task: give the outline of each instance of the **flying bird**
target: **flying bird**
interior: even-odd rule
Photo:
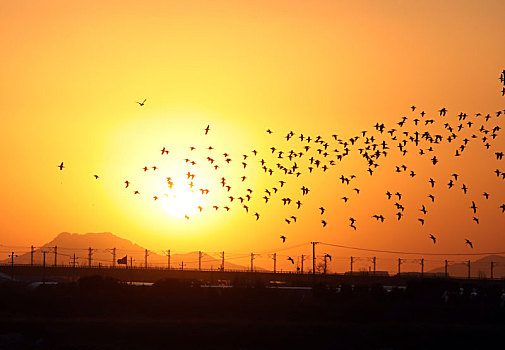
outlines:
[[[139,101],[135,102],[140,105],[138,106],[144,106],[144,105],[146,101],[146,100],[145,98],[142,102],[137,102]]]

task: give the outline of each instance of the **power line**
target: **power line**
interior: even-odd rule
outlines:
[[[494,255],[505,254],[505,251],[497,252],[492,252],[470,253],[440,253],[418,252],[395,251],[387,250],[383,250],[364,248],[354,247],[342,245],[333,244],[329,243],[319,242],[321,244],[340,248],[358,250],[362,251],[377,252],[383,253],[400,254],[421,255],[444,256],[450,255],[455,256],[465,256]]]

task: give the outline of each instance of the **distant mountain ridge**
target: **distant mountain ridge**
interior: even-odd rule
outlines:
[[[80,234],[76,233],[62,232],[49,242],[40,247],[34,248],[33,259],[34,264],[42,264],[45,252],[45,262],[48,267],[55,264],[55,246],[56,248],[56,265],[72,265],[75,253],[76,265],[89,266],[89,256],[91,247],[91,266],[111,266],[113,262],[113,248],[115,248],[115,260],[127,256],[128,265],[139,266],[145,266],[146,248],[108,232]],[[183,268],[194,269],[199,268],[199,251],[186,253],[170,254],[170,265],[172,269],[179,269]],[[147,250],[147,266],[164,268],[168,267],[168,257],[166,251],[164,256],[161,252]],[[217,270],[221,267],[221,260],[203,252],[201,252],[201,268]],[[29,264],[31,260],[31,252],[18,255],[15,259],[15,264]],[[250,270],[248,267],[225,261],[225,269],[232,270]],[[10,262],[6,258],[2,263]],[[260,267],[254,270],[265,270]]]
[[[493,278],[505,278],[505,257],[498,255],[489,255],[482,258],[470,262],[470,275],[474,278],[491,278],[491,263],[493,263]],[[467,262],[451,263],[449,261],[448,268],[448,275],[454,277],[468,277],[468,266]],[[427,272],[434,273],[444,273],[446,267],[442,266],[434,269]]]

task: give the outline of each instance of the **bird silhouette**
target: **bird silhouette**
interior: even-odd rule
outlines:
[[[430,233],[429,238],[432,239],[434,245],[436,242],[436,238],[432,233],[431,235]]]
[[[145,98],[142,102],[137,102],[139,101],[135,102],[140,105],[138,106],[144,106],[144,105],[146,101],[146,100]]]
[[[281,238],[283,243],[285,243],[286,239],[287,238],[283,235],[281,235],[280,238]]]
[[[59,171],[63,170],[64,167],[65,169],[64,164],[62,161],[59,166],[58,164],[58,168],[61,170]]]
[[[477,211],[477,207],[474,201],[472,201],[472,205],[470,207],[473,211],[474,215]]]
[[[471,241],[467,239],[465,240],[465,244],[466,244],[470,246],[470,248],[473,248],[473,245]]]

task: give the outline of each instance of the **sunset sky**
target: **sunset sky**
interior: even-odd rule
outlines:
[[[493,117],[485,127],[504,126],[505,115],[496,118],[496,112],[505,108],[499,77],[505,66],[505,1],[151,1],[0,1],[0,94],[1,158],[0,245],[11,246],[43,245],[61,232],[110,232],[153,250],[195,251],[243,253],[267,251],[314,241],[374,249],[440,253],[492,252],[505,250],[505,216],[498,207],[505,202],[505,181],[493,174],[495,168],[505,172],[505,160],[497,161],[494,152],[505,151],[505,137],[500,130],[487,151],[479,139],[470,142],[460,158],[453,154],[464,138],[476,134],[487,113]],[[436,152],[421,157],[413,144],[404,158],[396,147],[399,141],[389,142],[389,153],[371,177],[356,147],[351,156],[326,171],[307,172],[309,154],[295,161],[303,168],[301,177],[284,176],[270,147],[288,152],[306,145],[297,138],[302,135],[322,138],[343,151],[331,135],[347,140],[366,130],[372,135],[376,122],[399,130],[398,122],[406,115],[405,130],[416,131],[412,120],[425,110],[425,119],[434,119],[433,134],[445,133],[443,124],[459,125],[457,114],[465,111],[476,126],[464,128],[455,142],[438,144]],[[401,191],[406,216],[398,223],[393,202],[384,193]],[[244,196],[248,188],[253,190],[249,214],[235,201],[230,204],[227,195]],[[370,256],[366,253],[319,246],[319,254]],[[278,180],[286,180],[286,185],[264,205],[265,189],[280,188]],[[181,198],[166,204],[173,192],[167,186],[166,177],[172,178]],[[195,194],[188,195],[186,172],[195,174]],[[303,201],[301,209],[281,204],[284,197]],[[446,190],[452,173],[461,175],[453,190]],[[349,186],[340,184],[339,176],[357,175]],[[192,206],[189,221],[180,215],[182,205]],[[271,177],[261,169],[261,158],[275,171]],[[419,223],[421,204],[428,209],[424,226]],[[311,254],[310,245],[286,254]],[[223,176],[233,188],[228,194],[219,182]],[[395,173],[395,166],[404,164],[409,168],[406,173]],[[205,157],[212,157],[221,168],[215,171]],[[381,224],[371,217],[380,213],[387,219]],[[349,227],[349,216],[356,219],[357,231]],[[307,197],[300,194],[302,185],[311,188]],[[435,153],[441,162],[433,166],[429,160]],[[287,224],[284,220],[295,214],[298,222]],[[442,106],[448,109],[447,117],[438,116]],[[470,208],[473,200],[479,208],[475,216]],[[438,182],[433,190],[427,181],[430,177]],[[465,196],[460,188],[464,182],[470,190]],[[465,243],[465,238],[474,242],[473,251]],[[285,137],[291,130],[295,136],[288,142]],[[199,188],[211,190],[207,196],[200,193]],[[436,246],[429,238],[429,233],[437,237]],[[436,196],[434,204],[426,196],[430,193]],[[143,166],[159,168],[144,172]],[[227,165],[223,153],[233,160]],[[318,147],[311,142],[314,157]],[[161,156],[163,147],[171,153]],[[283,246],[280,235],[288,237]],[[132,183],[126,190],[124,180]],[[487,201],[481,193],[491,194]],[[135,103],[147,99],[144,106]],[[63,160],[65,169],[57,169]]]

